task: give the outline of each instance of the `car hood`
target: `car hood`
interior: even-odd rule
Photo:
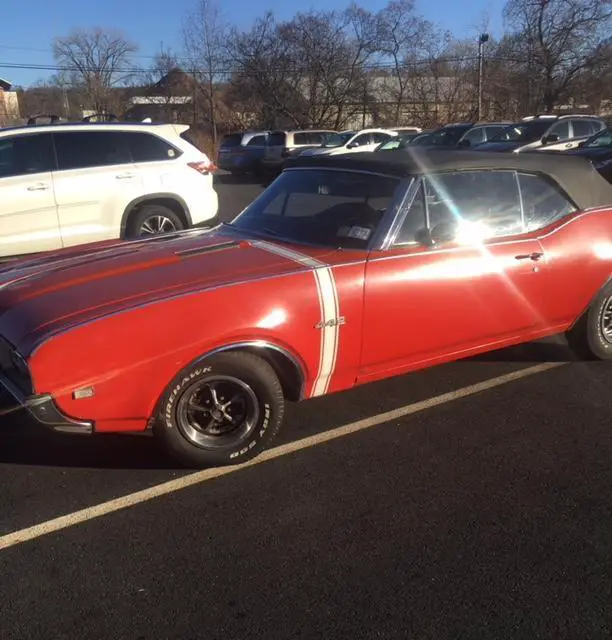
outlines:
[[[41,338],[66,328],[135,306],[179,295],[264,277],[287,274],[301,267],[296,262],[264,249],[257,239],[222,226],[214,230],[195,230],[155,237],[143,241],[103,242],[44,254],[33,258],[0,264],[0,334],[25,355]],[[323,249],[308,249],[308,255],[320,258],[332,251]]]
[[[480,151],[503,152],[510,152],[524,145],[520,142],[510,141],[491,141],[482,143],[471,148],[471,150]]]

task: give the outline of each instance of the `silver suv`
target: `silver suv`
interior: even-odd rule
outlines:
[[[519,153],[524,151],[541,150],[550,150],[559,151],[571,149],[577,147],[581,141],[606,128],[605,120],[597,116],[576,114],[559,116],[551,115],[543,115],[529,116],[509,126],[493,139],[477,146],[475,150]]]
[[[262,160],[261,165],[267,172],[276,172],[281,170],[283,164],[287,158],[299,155],[303,150],[319,147],[323,144],[325,137],[336,132],[329,130],[279,130],[271,132],[268,138],[266,149]]]

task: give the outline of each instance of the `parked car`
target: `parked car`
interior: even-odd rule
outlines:
[[[465,132],[458,140],[456,146],[459,148],[472,148],[494,138],[502,133],[512,123],[506,122],[492,122],[488,123],[480,123],[476,124]]]
[[[589,160],[604,178],[612,183],[612,130],[605,129],[594,136],[583,142],[578,147],[567,152],[568,155],[574,155],[583,157]]]
[[[255,173],[259,170],[261,162],[265,153],[269,132],[265,131],[245,131],[228,134],[224,137],[219,148],[217,159],[217,166],[221,169],[228,170],[234,175],[243,175],[247,173]]]
[[[421,147],[434,147],[437,149],[454,149],[463,135],[473,128],[474,123],[453,123],[438,128],[426,135],[417,137],[411,143]]]
[[[99,240],[135,237],[174,231],[201,224],[209,226],[216,223],[218,200],[212,181],[213,165],[207,156],[187,141],[189,127],[185,125],[157,125],[109,123],[70,123],[9,128],[0,130],[0,257],[52,250]]]
[[[307,156],[332,156],[341,155],[349,153],[374,151],[381,143],[397,137],[398,133],[392,130],[371,128],[373,129],[364,129],[357,132],[344,132],[340,134],[333,134],[328,136],[321,147],[312,149],[304,152],[300,155]]]
[[[543,150],[566,150],[577,147],[579,143],[606,127],[604,120],[600,117],[587,115],[566,115],[562,116],[548,115],[529,116],[520,121],[509,126],[497,136],[491,140],[479,145],[475,149],[479,151],[511,152],[518,153],[526,151]]]
[[[410,146],[411,142],[416,138],[422,134],[419,133],[401,133],[396,136],[389,139],[379,144],[374,150],[375,152],[384,151],[391,151],[393,150],[404,149]]]
[[[108,242],[50,253],[0,268],[0,382],[19,405],[47,427],[92,433],[151,429],[166,451],[190,466],[240,463],[254,457],[272,442],[283,421],[285,402],[322,396],[380,379],[563,332],[575,350],[604,360],[612,357],[612,186],[584,159],[564,155],[415,151],[411,154],[396,152],[295,158],[267,190],[230,223],[209,231],[199,230],[119,243]]]
[[[288,158],[296,156],[307,150],[321,146],[328,135],[336,132],[328,130],[298,130],[296,131],[275,131],[270,134],[261,164],[261,168],[264,172],[274,174],[281,171],[285,162]]]

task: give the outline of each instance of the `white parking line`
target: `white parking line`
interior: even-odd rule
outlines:
[[[182,477],[90,507],[13,532],[0,537],[0,551],[22,543],[150,500],[171,493],[302,450],[360,431],[469,396],[542,372],[567,364],[557,362],[540,364],[493,378],[418,402],[360,420],[308,437],[267,450],[256,458],[240,465],[214,468],[192,473]]]

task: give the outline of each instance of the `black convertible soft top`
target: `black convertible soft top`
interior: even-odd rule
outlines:
[[[287,161],[286,168],[309,167],[332,168],[365,171],[400,177],[400,178],[436,172],[479,169],[486,170],[511,170],[542,174],[551,178],[563,189],[580,209],[612,205],[612,185],[605,180],[587,159],[558,153],[535,152],[518,154],[456,150],[429,150],[416,148],[412,150],[355,153],[330,156],[319,156],[297,157]]]

